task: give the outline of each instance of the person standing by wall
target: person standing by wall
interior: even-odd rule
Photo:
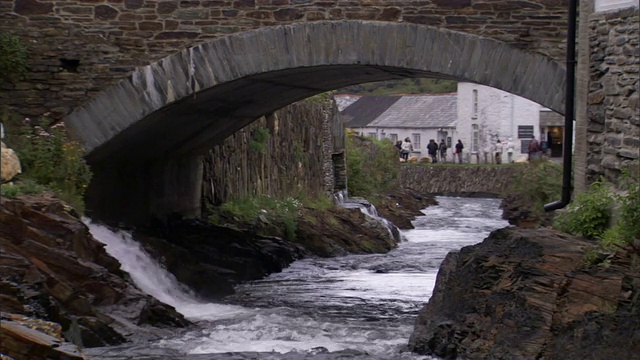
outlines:
[[[432,164],[433,163],[437,163],[438,144],[436,143],[434,139],[430,139],[429,143],[427,146],[428,153],[431,159]]]
[[[529,143],[528,148],[528,160],[530,161],[537,160],[540,156],[541,148],[540,150],[540,145],[536,138],[534,136]]]
[[[502,162],[502,157],[503,147],[501,142],[498,138],[496,145],[495,146],[495,158],[496,164],[501,164]]]
[[[512,163],[513,162],[513,158],[514,146],[512,141],[511,138],[508,138],[507,141],[506,149],[508,157],[508,163]]]
[[[458,163],[461,164],[462,164],[462,155],[463,149],[464,147],[462,142],[460,141],[462,140],[458,140],[457,144],[455,146],[455,153],[458,159]]]
[[[442,163],[444,163],[446,162],[447,150],[448,148],[446,144],[444,139],[441,139],[441,141],[438,147],[438,149],[440,153],[440,158]]]
[[[413,147],[409,137],[407,137],[402,144],[401,148],[402,150],[401,152],[402,158],[405,162],[408,161],[409,155],[413,150]]]

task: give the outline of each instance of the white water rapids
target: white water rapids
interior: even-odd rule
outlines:
[[[448,252],[483,240],[491,231],[509,225],[501,217],[498,199],[484,199],[437,197],[439,205],[422,210],[425,215],[414,221],[415,229],[402,232],[406,240],[388,254],[354,255],[328,259],[305,259],[296,262],[282,272],[236,287],[237,294],[228,298],[225,304],[202,303],[151,258],[124,232],[114,232],[100,225],[88,223],[94,237],[106,244],[106,251],[118,259],[140,289],[170,305],[197,324],[197,328],[175,338],[163,340],[151,346],[179,350],[188,358],[194,354],[214,354],[217,359],[429,359],[406,352],[406,347],[417,313],[431,295],[439,265]]]

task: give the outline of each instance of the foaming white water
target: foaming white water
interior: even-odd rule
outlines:
[[[207,329],[197,332],[193,332],[182,338],[162,341],[162,346],[178,348],[192,354],[199,354],[233,352],[274,352],[278,353],[305,352],[321,347],[333,352],[347,349],[367,352],[379,355],[386,352],[391,355],[398,346],[404,345],[413,327],[405,325],[383,330],[368,325],[355,326],[347,320],[339,321],[321,321],[310,315],[282,316],[291,309],[273,308],[275,309],[263,309],[260,314],[237,321],[212,323]]]
[[[144,292],[167,304],[175,307],[178,312],[191,319],[207,319],[211,320],[231,317],[246,312],[247,309],[237,306],[215,304],[199,302],[190,290],[179,283],[175,277],[154,260],[150,256],[132,237],[130,233],[120,230],[114,231],[107,227],[93,222],[86,218],[82,221],[87,225],[93,237],[104,244],[106,251],[120,262],[122,270],[127,272],[138,287]]]
[[[425,216],[414,220],[415,229],[404,232],[408,240],[387,254],[352,255],[328,259],[309,258],[297,261],[281,272],[272,274],[264,279],[236,286],[237,294],[225,300],[245,307],[232,307],[200,303],[161,268],[141,264],[141,254],[132,263],[143,268],[123,266],[141,287],[161,273],[167,276],[144,290],[152,294],[157,288],[172,283],[169,289],[162,290],[156,297],[166,296],[166,301],[194,320],[198,320],[199,329],[190,331],[178,338],[162,340],[157,346],[173,348],[188,354],[216,354],[215,359],[239,359],[233,353],[247,353],[246,358],[265,359],[312,359],[335,360],[344,358],[339,354],[313,355],[318,347],[333,352],[350,349],[366,354],[357,359],[374,359],[415,360],[429,357],[402,352],[412,331],[416,315],[431,296],[440,263],[450,251],[482,241],[491,230],[509,225],[500,218],[497,199],[486,199],[437,198],[441,206],[433,206],[423,210]],[[111,233],[120,238],[112,241],[132,242],[124,248],[124,258],[132,256],[139,247],[125,232]],[[143,272],[150,272],[141,280],[136,280]]]

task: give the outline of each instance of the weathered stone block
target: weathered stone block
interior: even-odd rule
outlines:
[[[116,18],[118,16],[119,12],[115,9],[112,7],[108,5],[99,5],[94,8],[94,18],[100,20],[112,20]]]
[[[471,6],[471,0],[432,0],[432,2],[436,5],[440,7],[451,7],[455,8],[466,7]]]
[[[311,12],[307,13],[306,18],[309,21],[317,21],[326,19],[326,17],[325,13],[317,11],[315,12]]]
[[[164,26],[162,22],[161,22],[144,21],[139,23],[139,30],[148,31],[162,31]]]
[[[622,157],[630,159],[636,159],[640,158],[640,156],[638,148],[636,146],[636,149],[628,150],[630,149],[624,149],[619,151],[619,155]]]
[[[271,19],[272,17],[271,13],[270,11],[266,11],[260,10],[262,11],[251,11],[246,13],[245,15],[246,17],[261,20]]]
[[[289,21],[301,19],[303,16],[304,18],[304,13],[298,9],[292,8],[288,8],[286,9],[281,9],[274,11],[273,15],[275,20],[280,21]]]
[[[177,8],[178,6],[177,2],[172,1],[170,2],[161,2],[157,4],[157,10],[158,14],[170,14],[174,12]]]
[[[157,40],[163,40],[184,39],[193,39],[198,37],[199,33],[194,32],[182,31],[165,31],[157,34],[154,38]]]
[[[398,20],[401,16],[402,12],[401,9],[394,7],[390,8],[387,8],[383,9],[382,13],[379,15],[378,20],[383,21],[394,21]]]
[[[52,13],[54,4],[52,3],[42,2],[34,0],[16,0],[14,3],[14,10],[16,14],[28,16],[33,15],[43,15]]]
[[[124,4],[126,9],[139,9],[143,7],[145,1],[143,0],[124,0]]]
[[[235,0],[237,1],[233,1],[233,3],[232,7],[235,8],[247,9],[248,8],[255,8],[255,0]]]
[[[190,20],[207,19],[209,16],[209,9],[180,9],[175,11],[174,15],[177,19],[186,20]]]

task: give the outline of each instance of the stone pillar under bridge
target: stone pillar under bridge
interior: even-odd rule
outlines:
[[[164,222],[171,217],[196,218],[200,216],[201,185],[203,170],[203,159],[201,155],[177,156],[141,161],[133,160],[107,161],[97,164],[90,164],[94,174],[86,195],[86,202],[89,216],[97,220],[126,225],[147,226],[159,222]]]

